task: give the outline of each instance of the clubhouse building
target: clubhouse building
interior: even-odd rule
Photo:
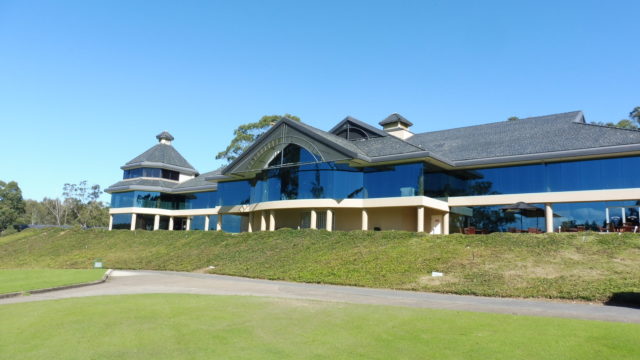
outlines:
[[[590,230],[599,231],[619,231],[638,227],[640,191],[640,131],[588,124],[581,111],[414,134],[411,130],[413,123],[396,113],[379,122],[380,128],[348,116],[327,132],[286,118],[278,121],[241,155],[225,167],[215,171],[200,173],[172,146],[173,137],[165,131],[157,136],[159,143],[122,166],[123,179],[105,190],[112,194],[109,229],[220,230],[231,232],[271,231],[282,228],[305,228],[333,230],[402,230],[434,234],[498,232],[502,231],[555,232]],[[529,210],[508,209],[519,202],[526,203]]]

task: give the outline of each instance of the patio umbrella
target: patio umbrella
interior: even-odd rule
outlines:
[[[502,207],[501,210],[505,212],[520,213],[521,230],[523,230],[522,219],[523,216],[528,217],[536,217],[537,221],[536,222],[536,228],[538,225],[538,217],[544,217],[545,213],[545,210],[529,204],[522,202],[518,202],[514,204]],[[560,217],[556,214],[553,214],[554,217]]]

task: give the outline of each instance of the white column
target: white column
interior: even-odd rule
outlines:
[[[626,208],[622,207],[624,208],[621,208],[622,220],[622,221],[623,226],[626,222]]]
[[[269,231],[275,231],[276,226],[275,219],[275,212],[274,210],[270,210],[269,213]]]
[[[108,230],[111,231],[113,227],[113,215],[109,215],[109,225]]]
[[[160,219],[160,215],[155,215],[154,217],[154,221],[153,230],[159,230]]]
[[[417,206],[417,232],[421,233],[424,232],[424,208],[423,206],[419,206],[418,208]]]
[[[361,229],[365,231],[368,230],[368,214],[366,209],[362,209],[361,220]]]
[[[316,210],[312,209],[310,213],[310,228],[313,229],[317,229],[317,214]]]
[[[208,231],[209,230],[210,222],[210,215],[206,215],[205,218],[204,231]]]
[[[248,216],[248,225],[247,230],[250,234],[252,231],[253,214],[253,213],[249,213]]]
[[[217,216],[217,220],[216,229],[218,231],[222,231],[222,214],[218,214]]]
[[[131,219],[131,223],[130,230],[133,231],[136,229],[136,221],[137,215],[134,213],[133,212]]]
[[[550,203],[546,203],[545,206],[545,223],[546,227],[545,231],[548,233],[553,233],[554,229],[553,224],[553,211],[552,204]]]
[[[171,217],[169,219],[169,226],[168,230],[173,231],[174,229],[174,219],[175,218]]]
[[[191,230],[191,217],[187,217],[186,230],[187,231]]]
[[[267,229],[266,216],[266,212],[264,211],[262,211],[260,217],[260,231],[266,231]]]
[[[450,230],[449,228],[450,214],[451,213],[447,212],[443,214],[443,225],[442,223],[443,229],[443,234],[445,235],[449,235]]]
[[[327,209],[326,214],[326,230],[328,231],[332,231],[333,229],[333,210],[329,209]]]

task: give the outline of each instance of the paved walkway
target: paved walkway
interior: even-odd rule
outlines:
[[[241,295],[304,299],[366,304],[401,306],[440,309],[569,318],[621,322],[640,323],[640,309],[610,306],[482,297],[439,294],[326,285],[297,283],[251,279],[227,276],[177,272],[153,271],[124,271],[118,270],[113,272],[108,281],[103,284],[6,299],[0,299],[0,305],[4,304],[91,296],[158,293],[178,293],[216,295]]]

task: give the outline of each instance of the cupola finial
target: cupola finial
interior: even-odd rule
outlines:
[[[163,131],[163,132],[157,135],[156,137],[161,144],[171,145],[171,141],[175,140],[174,139],[174,138],[169,132],[165,131]]]

